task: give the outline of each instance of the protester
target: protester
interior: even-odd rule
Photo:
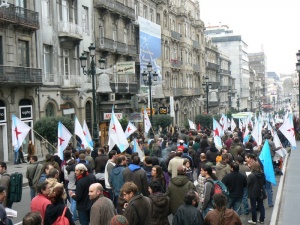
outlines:
[[[30,212],[28,213],[27,213],[23,219],[22,224],[23,225],[42,225],[43,223],[43,218],[42,218],[40,213],[38,212]]]
[[[28,180],[28,184],[30,188],[30,192],[31,198],[32,200],[34,198],[36,194],[35,185],[37,184],[41,174],[42,174],[43,169],[43,165],[38,163],[38,159],[37,156],[34,155],[30,157],[30,164],[27,168],[26,173],[26,177]]]
[[[5,187],[1,186],[0,187],[0,220],[4,225],[8,225],[9,224],[9,220],[7,216],[7,214],[3,205],[2,202],[6,197],[7,194],[5,190]]]
[[[45,182],[38,183],[36,189],[37,187],[37,196],[34,197],[31,202],[30,205],[31,212],[39,212],[43,220],[44,220],[46,209],[49,204],[51,204],[51,201],[49,200],[50,188],[49,184],[47,181],[43,181]]]
[[[152,167],[151,176],[152,174],[152,182],[155,181],[159,182],[162,188],[162,192],[165,193],[166,191],[166,183],[164,175],[161,167],[157,165],[156,165]]]

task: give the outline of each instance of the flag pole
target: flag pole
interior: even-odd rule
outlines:
[[[33,129],[32,129],[34,133],[38,135],[40,137],[47,143],[55,149],[57,148],[55,147],[46,140],[48,139],[46,139]]]

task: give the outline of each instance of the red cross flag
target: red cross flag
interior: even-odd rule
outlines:
[[[125,134],[126,138],[127,138],[138,129],[130,122],[129,122],[127,127],[125,131]]]
[[[58,140],[57,145],[58,151],[58,155],[62,161],[64,159],[63,154],[63,152],[66,148],[72,136],[72,135],[66,127],[59,121],[58,126]]]
[[[22,145],[22,144],[28,133],[31,128],[26,124],[14,115],[12,115],[12,144],[14,148],[15,149],[13,150],[17,152]]]

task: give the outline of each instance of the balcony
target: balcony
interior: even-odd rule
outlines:
[[[0,65],[0,83],[11,84],[16,85],[14,84],[23,85],[33,85],[31,86],[38,85],[42,85],[42,71],[41,69],[25,67],[21,67],[5,66]]]
[[[230,75],[231,73],[231,71],[222,69],[220,69],[220,74],[226,75]]]
[[[99,48],[100,50],[104,50],[112,52],[115,52],[117,48],[117,42],[112,39],[108,38],[99,38],[97,39],[96,48]]]
[[[219,91],[226,92],[227,92],[229,88],[228,85],[223,85],[222,83],[219,87]]]
[[[181,39],[181,34],[175,31],[171,30],[171,38],[176,39],[174,40],[180,41]]]
[[[10,3],[8,8],[4,7],[0,7],[0,22],[4,22],[14,24],[15,26],[19,26],[31,30],[38,30],[39,28],[39,13],[31,10],[20,7],[16,7],[15,5],[11,4]]]
[[[211,102],[213,101],[209,101],[209,105],[208,103],[209,107],[212,107],[219,106],[219,102],[217,101]]]
[[[138,93],[138,84],[136,80],[135,74],[129,74],[123,75],[119,74],[110,82],[110,86],[111,88],[113,93],[129,93],[134,94]]]
[[[128,52],[128,45],[124,43],[120,42],[117,42],[117,49],[116,49],[118,53],[125,54],[129,53]]]
[[[193,48],[194,48],[199,50],[200,48],[200,46],[198,42],[193,40]]]
[[[219,69],[219,65],[214,63],[208,62],[206,62],[206,67],[210,69],[217,70]]]
[[[58,24],[58,30],[59,34],[57,35],[62,39],[60,40],[61,42],[68,41],[78,41],[82,40],[83,28],[80,26],[79,26],[76,24],[63,21],[60,21]]]
[[[131,55],[137,55],[138,54],[137,51],[137,47],[134,45],[128,45],[128,54]]]
[[[63,88],[80,87],[82,83],[83,78],[79,75],[61,75],[61,87]]]
[[[119,14],[132,20],[135,20],[135,10],[115,0],[96,0],[95,3],[95,8],[104,9],[111,10],[109,11],[115,12]]]
[[[173,88],[173,96],[176,97],[184,95],[183,94],[183,92],[184,88]]]
[[[200,20],[195,20],[191,23],[196,27],[199,28],[203,28],[202,27],[204,28],[204,22]]]
[[[194,64],[193,66],[193,70],[197,72],[200,72],[200,65],[198,65]]]
[[[202,93],[200,88],[194,88],[194,95],[201,95]]]
[[[178,60],[172,59],[171,60],[171,67],[178,68],[180,68],[182,66],[182,62]]]
[[[220,85],[220,82],[209,82],[212,84],[211,89],[219,89]]]

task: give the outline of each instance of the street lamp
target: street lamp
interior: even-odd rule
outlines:
[[[146,85],[148,84],[149,88],[149,95],[150,111],[150,121],[152,125],[152,113],[153,115],[152,109],[153,111],[152,106],[152,96],[151,92],[152,80],[151,78],[152,66],[150,62],[149,62],[147,66],[147,68],[148,74],[145,70],[142,74],[143,80]],[[153,80],[156,81],[157,81],[158,73],[157,75],[156,70],[152,75],[153,76]]]
[[[299,114],[298,114],[300,118],[300,51],[299,49],[298,52],[296,54],[297,59],[296,68],[297,73],[298,71],[298,75],[299,79],[298,82],[299,94],[298,92],[299,98],[298,104],[299,108],[299,112],[298,112]]]
[[[207,96],[206,101],[206,110],[207,114],[209,113],[208,104],[209,94],[209,90],[212,86],[212,83],[208,81],[209,79],[209,78],[207,75],[205,78],[206,81],[201,85],[206,88],[206,98]]]
[[[259,114],[260,114],[261,108],[261,101],[258,101],[259,110]]]
[[[229,107],[229,111],[231,108],[232,102],[231,104],[232,91],[230,87],[228,90],[228,97]]]
[[[253,98],[250,98],[251,112],[253,111]]]
[[[89,55],[91,59],[90,65],[90,69],[86,69],[87,65],[87,57],[84,52],[79,58],[84,75],[90,75],[92,78],[92,85],[93,103],[93,138],[94,144],[99,142],[99,133],[98,129],[97,116],[96,111],[97,113],[96,98],[96,90],[95,83],[96,69],[96,65],[94,60],[95,54],[95,47],[92,42],[91,45],[88,47],[89,51]],[[103,59],[99,59],[100,67],[100,69],[104,69],[105,64],[105,60]]]
[[[237,96],[237,101],[238,113],[240,110],[240,99],[238,94]]]

